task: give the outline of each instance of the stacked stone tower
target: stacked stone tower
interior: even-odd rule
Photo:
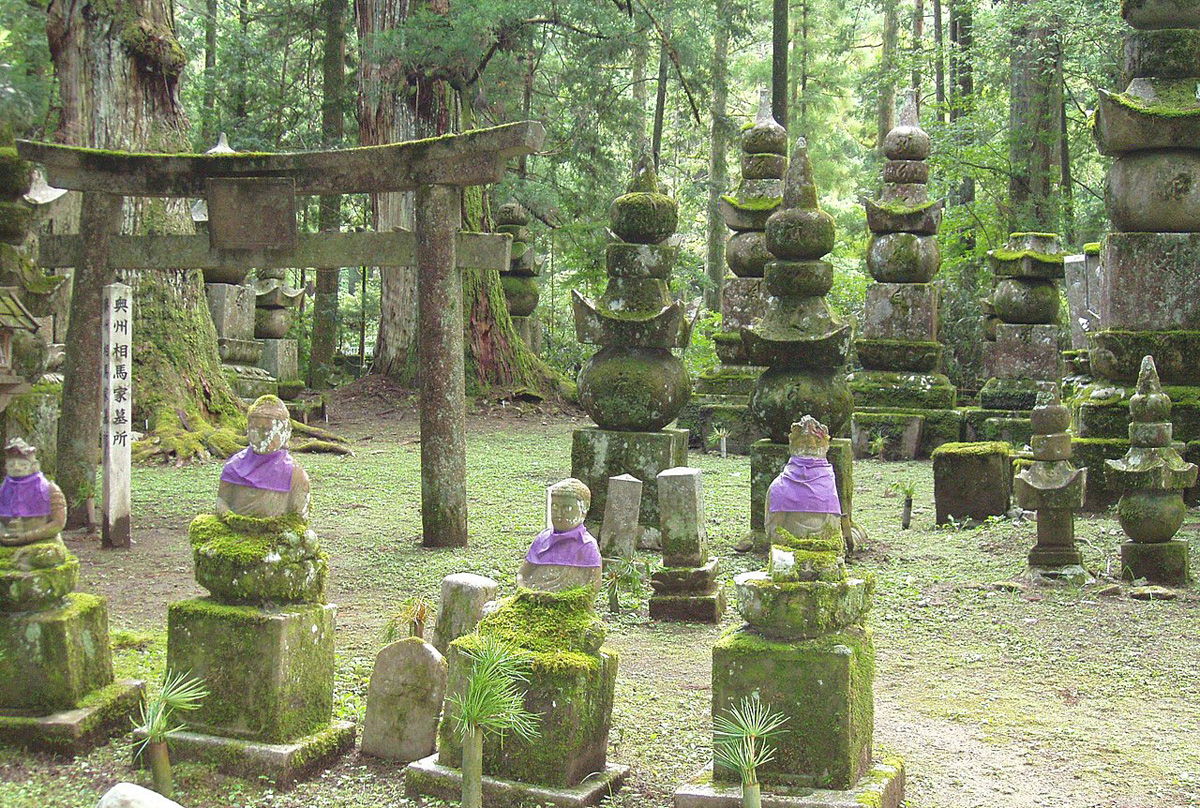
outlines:
[[[1126,446],[1127,406],[1143,355],[1154,355],[1160,378],[1174,402],[1171,418],[1176,438],[1188,442],[1188,459],[1196,460],[1200,436],[1200,364],[1194,360],[1200,350],[1200,98],[1196,97],[1200,74],[1200,6],[1179,0],[1124,0],[1121,12],[1131,28],[1125,36],[1125,72],[1128,85],[1124,92],[1101,92],[1093,130],[1101,153],[1114,157],[1105,193],[1112,230],[1104,240],[1099,305],[1100,330],[1090,335],[1093,385],[1080,391],[1073,401],[1078,432],[1092,467],[1104,468],[1101,458],[1119,458]],[[1119,490],[1105,470],[1099,502],[1110,501]]]
[[[850,386],[855,398],[853,433],[856,451],[862,456],[873,436],[882,435],[891,443],[889,456],[910,460],[960,436],[960,416],[955,410],[956,390],[941,370],[943,345],[938,341],[939,287],[932,283],[942,259],[936,236],[943,214],[943,200],[929,202],[927,191],[931,145],[929,135],[919,127],[915,93],[910,90],[901,109],[899,125],[886,136],[883,196],[878,202],[865,200],[868,227],[872,233],[866,264],[876,282],[868,291],[861,338],[854,343],[863,371],[851,375]]]
[[[542,340],[541,325],[535,313],[539,298],[538,276],[540,272],[540,260],[534,251],[528,228],[528,213],[524,207],[514,200],[510,200],[500,207],[497,213],[496,232],[510,234],[513,240],[509,270],[501,273],[501,280],[509,313],[516,331],[535,353],[540,353]]]
[[[303,389],[298,366],[298,340],[287,338],[295,312],[304,291],[288,287],[286,279],[286,268],[261,268],[256,271],[257,280],[254,285],[256,304],[254,315],[254,336],[262,347],[262,353],[258,366],[277,380],[280,397],[285,400],[294,399]]]
[[[765,233],[767,247],[774,259],[765,264],[764,284],[770,297],[763,319],[741,333],[751,363],[768,367],[760,376],[750,403],[750,413],[766,437],[751,446],[751,540],[758,549],[765,549],[764,502],[769,484],[788,461],[788,438],[792,423],[806,413],[827,424],[831,434],[843,434],[849,427],[854,402],[844,374],[850,345],[850,327],[831,310],[825,298],[833,283],[833,267],[821,258],[833,249],[835,237],[833,217],[819,208],[806,139],[798,138],[785,177],[781,208],[767,219]],[[850,517],[852,458],[849,439],[833,440],[829,456],[836,469],[843,511],[843,531],[848,544],[852,544]]]
[[[722,330],[712,337],[721,366],[698,379],[695,423],[703,436],[714,427],[724,427],[730,432],[729,441],[739,451],[762,434],[748,412],[748,403],[763,368],[750,363],[740,332],[764,315],[769,297],[763,276],[766,265],[773,257],[766,247],[765,222],[781,203],[783,178],[787,163],[787,131],[772,117],[769,89],[760,93],[760,104],[754,124],[741,135],[741,180],[735,192],[720,199],[720,212],[727,227],[734,231],[727,242],[726,261],[732,275],[724,280],[722,299]]]
[[[1129,400],[1131,422],[1128,428],[1130,447],[1124,459],[1107,461],[1106,473],[1113,478],[1113,485],[1122,491],[1118,507],[1119,522],[1130,540],[1121,545],[1122,574],[1129,579],[1146,578],[1156,583],[1183,585],[1189,580],[1189,551],[1187,539],[1174,539],[1187,512],[1181,491],[1197,484],[1198,466],[1184,461],[1172,444],[1171,401],[1162,388],[1153,358],[1147,355],[1143,360],[1135,394]]]
[[[667,282],[675,262],[676,248],[665,242],[674,234],[677,222],[677,202],[661,190],[652,162],[643,155],[626,194],[614,200],[610,210],[610,228],[615,237],[606,249],[608,284],[602,297],[595,303],[574,292],[573,303],[577,337],[581,343],[602,346],[583,368],[578,379],[581,404],[598,426],[575,431],[572,449],[572,473],[593,491],[588,528],[597,529],[604,512],[609,477],[627,473],[647,482],[666,469],[686,465],[688,430],[667,428],[690,398],[690,381],[682,361],[670,350],[686,346],[691,330],[682,305],[670,298]],[[657,490],[647,485],[641,504],[641,526],[656,532],[659,520]]]

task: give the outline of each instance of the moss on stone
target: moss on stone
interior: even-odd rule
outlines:
[[[1148,99],[1127,92],[1105,94],[1108,99],[1138,114],[1158,118],[1187,118],[1200,117],[1200,100],[1197,96],[1195,82],[1186,80],[1155,81],[1155,98]]]
[[[654,244],[662,242],[676,231],[678,212],[675,200],[663,194],[654,192],[633,192],[617,198],[610,207],[610,225],[613,232],[625,242]]]
[[[1043,253],[1028,249],[1018,250],[1011,250],[1004,248],[996,248],[990,252],[991,257],[999,261],[1018,261],[1027,259],[1041,263],[1063,265],[1066,257],[1064,253]]]
[[[222,516],[203,514],[196,517],[188,528],[196,569],[197,582],[221,599],[233,602],[323,602],[328,568],[327,556],[318,550],[316,538],[304,521],[294,514],[275,519],[260,519],[229,513]]]
[[[1013,452],[1010,443],[1003,441],[991,441],[987,442],[960,442],[943,444],[930,455],[935,459],[939,457],[948,455],[963,456],[974,456],[978,457],[996,455],[1011,456]]]
[[[740,198],[730,195],[725,195],[720,198],[729,205],[740,210],[749,211],[760,211],[772,210],[779,207],[782,203],[782,196]]]
[[[1100,242],[1091,242],[1083,245],[1083,254],[1088,255],[1099,255],[1101,251],[1102,246]]]

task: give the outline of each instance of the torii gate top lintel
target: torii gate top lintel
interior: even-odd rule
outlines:
[[[265,178],[274,177],[294,180],[294,194],[307,195],[409,191],[425,185],[469,186],[494,183],[503,178],[508,158],[537,152],[544,138],[544,129],[538,121],[526,121],[429,139],[331,151],[279,153],[151,154],[100,150],[21,140],[16,143],[20,157],[43,164],[50,186],[76,191],[97,191],[126,196],[181,197],[206,196],[209,179]]]

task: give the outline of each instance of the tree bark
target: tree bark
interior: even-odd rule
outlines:
[[[646,109],[648,97],[646,74],[649,47],[647,35],[643,29],[635,34],[632,56],[631,82],[635,109],[633,124],[633,163],[635,164],[646,148]]]
[[[786,127],[788,123],[788,26],[789,0],[773,0],[772,29],[772,114],[779,123]]]
[[[706,271],[710,283],[705,290],[705,306],[711,311],[720,311],[725,273],[725,246],[728,235],[719,207],[721,195],[725,192],[728,179],[726,154],[729,137],[729,125],[726,113],[728,86],[728,65],[729,24],[727,14],[728,5],[718,4],[714,47],[709,172],[709,195],[707,217]]]
[[[659,165],[665,115],[665,109],[670,61],[668,49],[669,45],[665,37],[670,35],[670,24],[664,21],[664,38],[660,44],[656,96],[651,141],[651,149],[654,165],[656,169]]]
[[[1043,230],[1056,227],[1059,219],[1059,203],[1054,188],[1060,169],[1058,151],[1061,131],[1062,95],[1056,68],[1061,46],[1056,28],[1051,21],[1038,15],[1027,0],[1010,0],[1019,16],[1012,32],[1012,51],[1010,63],[1010,108],[1009,143],[1010,171],[1008,223],[1011,231]]]
[[[217,0],[206,0],[206,14],[204,23],[205,35],[205,57],[203,78],[205,85],[203,104],[202,138],[207,148],[215,144],[217,119],[216,112],[216,94],[217,22],[218,4]]]
[[[912,54],[912,80],[911,85],[915,91],[915,101],[919,113],[921,102],[922,70],[922,63],[924,39],[924,0],[914,0],[914,9],[911,50]]]
[[[881,155],[886,137],[895,124],[895,81],[896,55],[899,23],[898,19],[897,0],[883,0],[883,30],[878,101],[877,130],[877,147]]]
[[[944,121],[946,113],[945,60],[942,0],[933,0],[935,53],[934,57],[935,98],[938,110],[937,115],[939,121]]]
[[[808,95],[810,52],[811,43],[809,38],[810,28],[809,16],[810,12],[810,0],[800,0],[800,18],[796,22],[792,45],[792,53],[797,69],[791,72],[792,88],[790,103],[790,113],[797,115],[796,123],[798,127],[796,134],[803,136],[808,136]]]
[[[973,69],[974,52],[972,0],[951,0],[951,16],[952,66],[954,95],[951,100],[950,119],[953,124],[970,115],[974,108],[974,92]],[[957,195],[959,204],[968,205],[975,201],[975,182],[972,176],[964,176],[959,186]]]
[[[323,0],[324,42],[322,61],[323,98],[322,107],[322,137],[325,148],[334,148],[341,145],[344,134],[343,106],[345,81],[345,29],[347,0]],[[334,365],[338,334],[338,294],[340,283],[340,268],[317,267],[316,272],[316,285],[313,314],[313,325],[309,367],[308,386],[315,389],[328,388]],[[337,195],[322,196],[319,205],[319,228],[323,231],[338,231],[341,225],[341,197]]]

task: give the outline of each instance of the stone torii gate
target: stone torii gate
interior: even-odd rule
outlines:
[[[427,546],[464,546],[467,542],[463,301],[458,266],[501,270],[509,266],[510,236],[460,233],[462,187],[499,182],[510,158],[538,151],[545,133],[538,122],[528,121],[432,139],[325,152],[161,155],[113,152],[18,140],[20,157],[43,164],[49,185],[86,194],[79,236],[44,236],[38,261],[43,267],[67,266],[118,269],[189,269],[216,266],[277,267],[362,265],[381,266],[417,266],[423,543]],[[416,191],[415,231],[297,234],[295,196]],[[118,236],[123,196],[206,198],[210,219],[208,235]]]

